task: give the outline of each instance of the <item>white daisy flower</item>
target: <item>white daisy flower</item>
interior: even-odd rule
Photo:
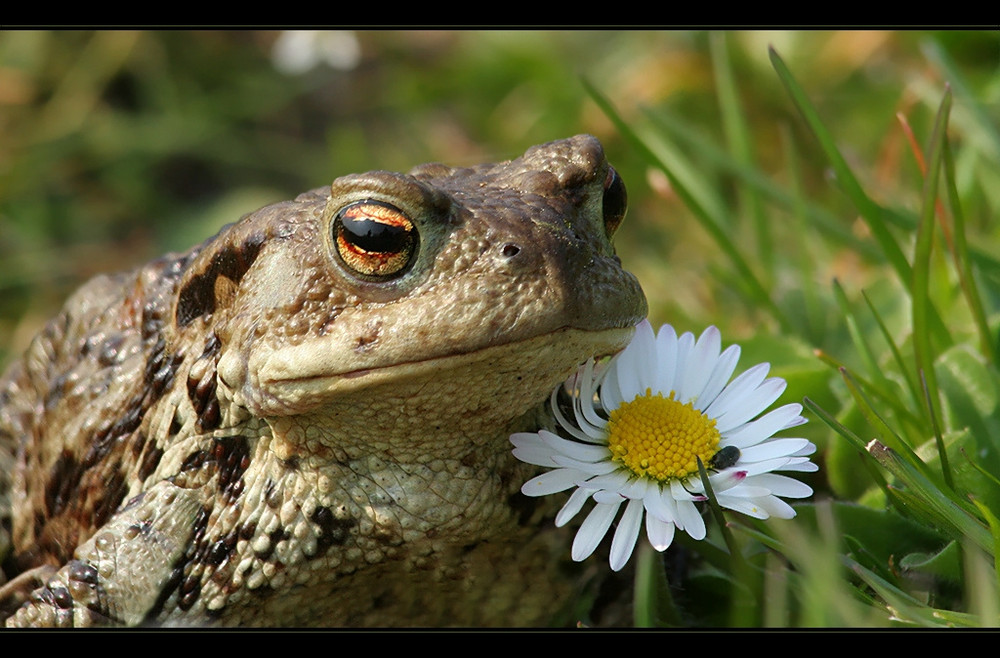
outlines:
[[[702,460],[719,505],[759,519],[793,517],[796,511],[780,498],[803,498],[812,495],[811,487],[775,471],[812,472],[818,467],[807,458],[817,448],[804,438],[774,438],[774,433],[806,423],[799,404],[788,404],[760,416],[782,394],[787,383],[781,378],[766,378],[770,365],[760,363],[730,381],[741,351],[736,344],[721,352],[721,334],[715,327],[708,327],[697,340],[690,332],[678,337],[672,327],[664,325],[657,336],[648,321],[642,321],[630,345],[596,373],[594,361],[588,361],[571,380],[573,419],[567,419],[558,406],[556,389],[551,404],[560,426],[576,440],[567,440],[547,431],[512,434],[513,455],[522,461],[554,469],[525,482],[521,491],[528,496],[542,496],[575,488],[556,518],[557,527],[568,523],[592,497],[596,504],[576,533],[571,557],[578,562],[592,554],[626,504],[613,536],[610,555],[611,569],[620,570],[631,556],[645,515],[646,534],[652,546],[660,552],[670,546],[677,528],[699,541],[706,536],[706,526],[696,503],[707,500],[696,462]]]

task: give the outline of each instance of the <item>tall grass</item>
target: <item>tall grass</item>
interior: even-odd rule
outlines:
[[[820,472],[807,478],[817,493],[791,521],[756,522],[729,512],[702,543],[679,538],[665,556],[641,549],[636,559],[635,624],[646,626],[993,626],[1000,622],[1000,582],[995,563],[1000,527],[1000,380],[997,363],[1000,292],[1000,37],[995,33],[780,33],[534,32],[358,33],[362,57],[352,68],[319,67],[299,74],[280,73],[271,60],[277,33],[167,32],[0,32],[0,360],[7,361],[75,286],[95,272],[132,266],[165,250],[185,248],[256,207],[327,183],[337,175],[373,168],[405,169],[424,160],[463,164],[514,157],[529,145],[585,131],[598,135],[629,187],[632,210],[617,239],[622,262],[641,278],[654,320],[697,332],[712,323],[744,348],[743,364],[765,361],[790,383],[782,402],[805,400],[810,423],[801,429],[819,448]]]
[[[803,398],[823,449],[825,480],[813,502],[799,506],[797,520],[760,524],[730,513],[703,547],[692,541],[688,549],[700,556],[674,589],[683,593],[692,616],[673,615],[668,622],[699,625],[910,626],[995,626],[998,622],[1000,582],[995,562],[1000,533],[1000,414],[1000,374],[997,369],[997,230],[988,179],[976,176],[975,168],[998,166],[997,112],[970,93],[970,85],[931,38],[923,50],[947,81],[938,87],[932,122],[919,137],[902,114],[897,126],[919,171],[899,197],[886,197],[862,167],[850,162],[839,146],[846,138],[833,132],[793,71],[774,48],[768,56],[796,123],[808,129],[793,137],[790,128],[780,130],[787,174],[782,184],[756,163],[749,148],[755,126],[740,105],[739,86],[730,66],[725,35],[712,35],[710,51],[724,128],[722,144],[697,135],[686,120],[654,108],[637,120],[624,120],[612,101],[592,87],[595,100],[653,169],[662,173],[728,265],[724,274],[744,306],[767,318],[773,328],[767,349],[785,351],[783,368],[791,374],[790,395]],[[802,191],[800,150],[818,147],[829,186],[847,201],[861,231],[845,232],[844,208]],[[826,258],[847,253],[871,271],[862,284],[817,279]],[[653,602],[637,597],[637,623],[651,624]],[[820,363],[829,370],[829,380],[794,377]],[[952,120],[955,101],[965,110],[963,122]],[[976,164],[961,178],[957,169],[970,160]],[[829,340],[845,331],[848,341]]]

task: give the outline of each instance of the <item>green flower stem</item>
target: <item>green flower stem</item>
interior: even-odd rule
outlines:
[[[643,628],[664,626],[677,627],[682,626],[682,619],[670,591],[661,555],[646,542],[640,542],[636,567],[634,593],[634,626]]]

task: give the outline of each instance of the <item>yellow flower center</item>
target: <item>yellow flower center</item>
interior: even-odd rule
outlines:
[[[608,423],[608,444],[614,460],[638,476],[647,477],[663,482],[673,479],[685,478],[698,472],[697,460],[700,456],[705,467],[718,450],[720,435],[715,427],[716,421],[708,418],[689,403],[683,404],[674,399],[674,391],[666,399],[661,392],[654,395],[649,388],[646,393],[612,411]]]

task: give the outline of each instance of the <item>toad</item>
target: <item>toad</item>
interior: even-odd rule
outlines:
[[[622,268],[611,241],[627,210],[625,187],[594,137],[579,136],[534,147],[512,161],[461,168],[427,163],[405,174],[377,171],[340,177],[332,185],[253,212],[186,253],[169,254],[131,272],[96,277],[79,289],[0,379],[0,557],[6,582],[0,588],[0,614],[9,626],[170,625],[372,626],[544,624],[573,590],[560,566],[568,560],[569,540],[519,489],[535,468],[512,458],[508,435],[546,425],[545,400],[583,360],[620,351],[647,310],[636,278]]]

